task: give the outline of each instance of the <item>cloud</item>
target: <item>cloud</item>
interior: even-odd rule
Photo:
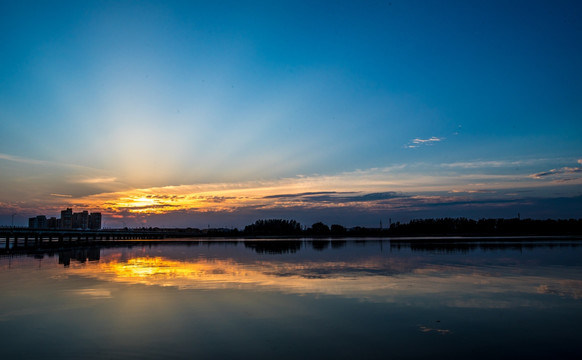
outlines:
[[[424,333],[429,332],[434,332],[438,333],[442,335],[447,335],[451,333],[451,331],[447,329],[430,328],[425,326],[419,326],[419,330]]]
[[[425,207],[458,206],[481,206],[485,205],[494,206],[504,206],[510,204],[514,204],[520,202],[520,200],[514,199],[503,199],[495,198],[484,200],[477,200],[472,198],[465,200],[455,200],[448,198],[442,198],[442,200],[436,197],[431,197],[431,201],[421,204]]]
[[[416,138],[410,141],[405,147],[408,148],[416,148],[420,146],[427,145],[431,145],[437,142],[439,142],[445,140],[444,136],[440,138],[438,137],[434,137],[434,136],[427,139]]]
[[[367,202],[374,202],[378,201],[404,197],[404,195],[393,192],[379,192],[369,193],[347,192],[335,192],[312,192],[293,194],[282,194],[265,196],[264,199],[292,199],[300,202],[317,203],[344,203]]]
[[[73,195],[67,194],[62,194],[52,193],[49,195],[56,197],[71,198],[72,196]]]
[[[537,179],[541,179],[547,177],[558,177],[565,174],[573,174],[582,173],[582,167],[564,167],[557,169],[553,169],[546,171],[530,175],[530,177]]]
[[[156,199],[170,199],[172,200],[177,199],[181,199],[185,198],[185,195],[161,195],[152,194],[144,196],[147,198]]]
[[[50,162],[32,159],[20,157],[2,153],[0,153],[0,159],[15,162],[28,164],[37,165],[50,165]]]
[[[556,168],[532,174],[529,175],[529,178],[538,179],[550,179],[555,183],[559,182],[563,183],[578,180],[582,178],[581,174],[582,174],[582,166],[565,166],[560,168]],[[576,163],[582,165],[582,159],[577,159]]]
[[[164,204],[154,204],[150,205],[140,205],[132,206],[116,207],[115,209],[120,211],[124,211],[124,210],[136,212],[149,211],[156,209],[169,209],[174,208],[179,206],[180,205]]]
[[[338,194],[338,192],[334,191],[323,191],[321,192],[308,192],[293,194],[281,194],[271,195],[263,197],[263,198],[267,199],[284,198],[294,198],[308,196],[323,195]],[[352,193],[350,192],[343,192],[346,193]]]
[[[87,178],[76,180],[77,183],[90,184],[94,184],[109,183],[117,181],[117,177],[95,177],[93,178]]]
[[[449,192],[454,194],[459,193],[478,194],[492,194],[497,193],[497,191],[491,190],[466,190],[454,189]]]
[[[489,167],[497,167],[516,166],[526,164],[522,161],[471,161],[469,162],[443,163],[439,166],[449,168],[458,168],[469,169]]]
[[[21,157],[3,153],[0,153],[0,160],[5,160],[18,163],[39,166],[45,166],[66,168],[86,170],[96,170],[89,167],[80,165],[72,164],[43,160]]]

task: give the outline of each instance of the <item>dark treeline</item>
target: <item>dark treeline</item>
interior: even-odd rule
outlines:
[[[431,219],[413,220],[407,223],[394,222],[387,228],[371,228],[361,227],[347,228],[339,224],[327,225],[321,222],[315,223],[309,227],[302,227],[300,223],[293,220],[272,219],[266,220],[258,220],[254,224],[246,226],[243,232],[243,236],[299,236],[322,237],[363,237],[385,236],[390,237],[413,236],[525,236],[582,235],[582,219],[556,220],[508,219],[484,219],[476,220],[464,218],[442,218],[438,219]]]
[[[270,219],[266,220],[258,220],[253,224],[245,226],[244,233],[246,234],[260,236],[272,236],[287,235],[292,236],[297,235],[301,235],[302,233],[301,225],[294,220]]]
[[[109,231],[114,234],[119,232],[136,233],[152,235],[158,234],[166,238],[189,237],[245,237],[274,238],[289,237],[293,238],[304,237],[320,238],[325,237],[341,238],[346,237],[392,237],[457,236],[582,236],[582,219],[546,220],[521,219],[517,218],[509,219],[484,219],[476,220],[465,218],[414,219],[407,223],[393,222],[387,227],[356,227],[348,228],[338,224],[328,225],[322,222],[317,222],[309,226],[304,226],[295,220],[273,219],[261,219],[252,224],[248,225],[242,230],[235,228],[211,228],[207,229],[187,228],[160,228],[156,227],[109,230],[98,230],[96,234]],[[14,231],[44,231],[35,229],[21,228],[6,228],[4,234],[10,234]]]

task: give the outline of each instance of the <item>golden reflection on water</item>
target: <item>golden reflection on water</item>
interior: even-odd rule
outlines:
[[[260,261],[240,263],[232,259],[209,259],[201,258],[194,261],[179,261],[160,256],[140,256],[125,260],[118,254],[110,254],[98,261],[70,267],[72,274],[98,278],[106,281],[153,286],[175,287],[179,289],[222,289],[231,288],[264,291],[268,290],[299,294],[311,294],[334,295],[371,301],[390,302],[414,301],[419,297],[446,295],[448,305],[455,307],[476,307],[503,308],[517,305],[514,300],[508,299],[516,294],[525,295],[543,294],[578,299],[582,299],[582,280],[562,279],[559,274],[527,275],[518,275],[510,268],[505,267],[491,268],[442,266],[435,264],[411,266],[406,260],[373,258],[362,262],[307,262]]]
[[[243,269],[233,261],[223,260],[200,260],[196,262],[189,262],[172,260],[161,257],[138,257],[123,261],[116,260],[110,261],[101,261],[97,265],[100,271],[108,275],[113,275],[112,280],[123,282],[167,286],[177,286],[181,288],[187,288],[191,285],[199,285],[232,282],[243,282],[247,280],[260,278],[260,273]]]

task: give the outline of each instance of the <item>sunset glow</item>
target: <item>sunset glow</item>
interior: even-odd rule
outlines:
[[[432,205],[477,200],[495,195],[499,197],[507,196],[516,191],[522,191],[533,188],[538,190],[546,188],[550,191],[557,191],[564,184],[554,179],[540,179],[529,174],[505,176],[480,175],[458,176],[439,175],[431,177],[420,177],[409,174],[405,175],[401,172],[397,175],[390,169],[375,169],[365,172],[347,173],[336,176],[319,176],[284,179],[277,181],[171,186],[100,194],[69,201],[73,206],[103,209],[109,213],[166,214],[183,211],[194,213],[224,212],[231,213],[243,209],[328,209],[333,208],[384,211],[406,208],[413,209],[422,209]],[[569,186],[582,186],[582,178],[567,181]]]

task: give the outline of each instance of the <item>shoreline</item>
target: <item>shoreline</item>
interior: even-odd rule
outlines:
[[[55,242],[46,242],[39,245],[23,246],[20,242],[16,247],[12,246],[7,249],[3,241],[0,248],[0,256],[31,255],[69,251],[76,249],[129,247],[140,246],[181,245],[205,245],[236,244],[240,243],[248,247],[279,247],[288,244],[295,247],[304,245],[313,247],[330,244],[332,249],[334,245],[350,243],[371,244],[379,243],[392,244],[396,247],[405,247],[433,249],[455,247],[467,248],[483,246],[487,247],[492,246],[498,247],[513,246],[549,246],[565,244],[577,246],[582,246],[582,236],[578,235],[538,236],[524,235],[520,236],[430,236],[408,237],[275,237],[211,237],[151,239],[97,240],[91,241]]]

